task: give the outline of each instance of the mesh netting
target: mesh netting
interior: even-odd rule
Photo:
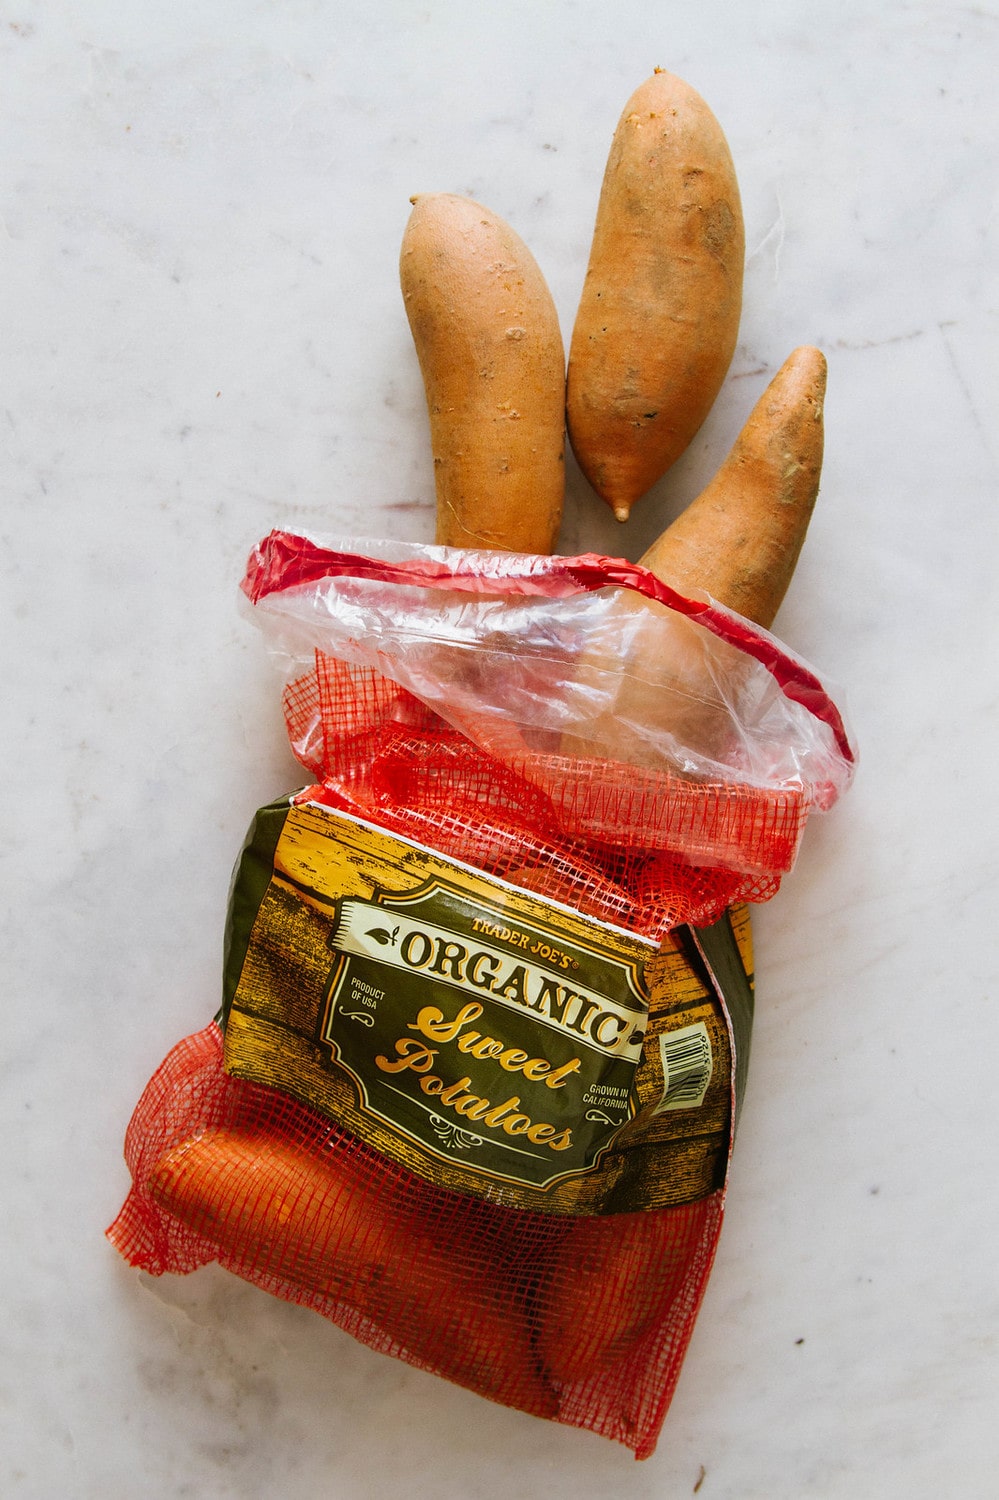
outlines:
[[[720,1192],[693,1204],[638,1214],[562,1219],[513,1210],[433,1187],[384,1159],[325,1118],[272,1089],[228,1077],[222,1066],[222,1034],[214,1024],[176,1046],[151,1079],[134,1113],[126,1138],[126,1156],[135,1184],[108,1237],[131,1263],[151,1273],[186,1272],[213,1261],[276,1296],[312,1308],[364,1343],[505,1405],[617,1439],[643,1458],[652,1452],[677,1379],[711,1264],[722,1213]]]
[[[371,669],[353,666],[317,651],[313,671],[299,676],[284,691],[284,709],[290,741],[300,761],[320,780],[302,796],[362,816],[455,858],[657,941],[677,924],[709,925],[736,901],[765,901],[774,894],[797,846],[808,808],[796,789],[767,790],[723,783],[699,783],[602,759],[509,752],[503,758],[491,755],[439,718],[408,692]],[[739,868],[696,861],[696,854],[720,849],[745,851]]]
[[[655,1444],[693,1326],[721,1223],[721,1193],[691,1204],[646,1212],[572,1218],[516,1210],[431,1185],[279,1090],[229,1077],[223,1069],[221,1031],[214,1025],[176,1047],[149,1083],[129,1128],[125,1150],[135,1185],[109,1236],[128,1260],[152,1273],[186,1272],[212,1260],[273,1294],[311,1307],[366,1344],[519,1410],[602,1433],[646,1456]],[[488,755],[405,691],[370,669],[351,667],[317,651],[314,672],[298,678],[284,693],[289,735],[298,757],[320,779],[306,794],[601,919],[658,938],[680,922],[713,922],[732,901],[768,897],[778,879],[694,864],[675,847],[724,840],[751,843],[779,866],[783,847],[797,842],[799,811],[792,795],[743,794],[738,788],[686,786],[591,760],[589,785],[566,756]]]
[[[679,1372],[721,1224],[721,1193],[691,1204],[648,1212],[572,1218],[527,1212],[435,1187],[277,1089],[229,1077],[223,1069],[221,1031],[214,1025],[176,1047],[148,1085],[127,1133],[126,1154],[135,1185],[109,1236],[128,1260],[152,1273],[186,1272],[213,1260],[272,1294],[311,1307],[366,1344],[524,1412],[591,1429],[646,1455],[652,1451]],[[304,796],[366,817],[462,861],[646,935],[662,935],[679,922],[713,920],[732,900],[769,895],[775,881],[692,864],[675,851],[619,837],[613,842],[588,830],[610,831],[636,792],[627,782],[579,792],[578,785],[559,788],[558,767],[537,757],[516,764],[488,756],[402,689],[376,674],[317,653],[314,672],[293,682],[284,697],[290,739],[301,759],[320,779]],[[793,799],[749,811],[719,787],[691,793],[674,786],[656,829],[671,818],[687,829],[730,821],[734,838],[797,839]]]

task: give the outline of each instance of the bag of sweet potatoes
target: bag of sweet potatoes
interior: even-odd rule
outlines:
[[[349,544],[274,532],[253,553],[242,589],[283,668],[287,734],[309,784],[257,812],[233,873],[218,1016],[167,1056],[137,1104],[125,1146],[134,1185],[108,1236],[130,1262],[154,1274],[190,1271],[212,1260],[279,1297],[310,1306],[364,1343],[521,1411],[599,1432],[646,1456],[653,1451],[700,1305],[718,1236],[752,1023],[752,952],[746,903],[769,899],[792,864],[810,811],[828,808],[849,783],[854,753],[838,707],[811,669],[767,633],[717,605],[683,599],[638,566],[601,557],[558,558],[385,543]]]

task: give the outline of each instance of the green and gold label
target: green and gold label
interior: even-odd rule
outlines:
[[[620,1211],[652,1201],[688,1201],[719,1185],[727,1157],[731,1103],[731,1052],[727,1025],[693,950],[659,951],[646,940],[461,864],[361,820],[314,804],[285,804],[261,811],[237,871],[230,907],[224,1016],[226,1068],[235,1075],[278,1086],[328,1114],[395,1159],[437,1183],[545,1212]],[[672,983],[663,1004],[663,965],[671,956],[683,969],[689,993]],[[658,1170],[648,1171],[658,1142]]]
[[[557,907],[534,911],[532,921],[510,890],[489,901],[455,870],[447,883],[435,878],[408,894],[378,892],[373,901],[341,900],[330,944],[336,957],[321,1035],[338,1063],[349,1071],[364,1107],[433,1152],[466,1152],[468,1163],[498,1179],[540,1187],[591,1168],[617,1127],[630,1118],[632,1088],[649,1010],[640,972],[651,948],[598,929],[587,942],[569,931]],[[613,1110],[581,1109],[583,1096],[599,1095]]]

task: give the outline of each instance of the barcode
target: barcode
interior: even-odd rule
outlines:
[[[706,1025],[701,1022],[678,1030],[660,1034],[659,1040],[664,1080],[664,1093],[655,1113],[678,1109],[697,1108],[703,1101],[712,1076],[713,1059],[710,1038]]]

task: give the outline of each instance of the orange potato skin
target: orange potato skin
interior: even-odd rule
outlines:
[[[681,594],[705,593],[758,624],[770,628],[788,588],[804,539],[819,489],[824,445],[823,409],[827,369],[825,356],[816,348],[804,345],[789,356],[756,404],[731,451],[712,481],[639,560],[645,567]]]
[[[755,405],[729,455],[706,488],[638,560],[677,593],[696,598],[704,594],[769,630],[788,587],[803,543],[819,489],[824,441],[823,406],[826,382],[826,359],[819,349],[804,345],[789,356]],[[636,639],[628,663],[630,681],[623,680],[612,712],[592,720],[593,739],[563,737],[563,753],[589,755],[609,753],[599,745],[615,742],[618,722],[653,718],[663,710],[647,698],[647,682],[657,680],[661,670],[661,641],[654,629]],[[709,680],[699,692],[695,657],[686,679],[686,692],[668,704],[670,731],[682,742],[706,750],[729,733],[727,718],[711,707],[718,697]],[[644,614],[647,607],[636,597],[621,596],[619,609]],[[676,655],[672,665],[682,677],[683,658]],[[674,651],[679,651],[682,634],[674,630]]]
[[[648,1332],[661,1325],[682,1287],[689,1269],[686,1250],[670,1253],[659,1215],[650,1212],[623,1215],[575,1219],[557,1250],[557,1273],[546,1287],[537,1318],[539,1355],[549,1376],[561,1385],[597,1376],[633,1352]]]
[[[424,381],[435,470],[438,544],[541,554],[554,551],[564,503],[565,355],[556,309],[543,275],[527,246],[501,218],[474,201],[451,193],[415,196],[400,251],[400,282]]]
[[[410,1352],[448,1378],[502,1402],[506,1393],[516,1393],[518,1407],[550,1417],[555,1400],[534,1366],[526,1315],[442,1232],[435,1233],[389,1189],[380,1189],[342,1158],[311,1156],[298,1147],[236,1129],[216,1128],[186,1140],[165,1153],[149,1175],[148,1190],[158,1205],[238,1261],[243,1253],[255,1269],[303,1289],[347,1303],[372,1320]]]
[[[584,475],[620,521],[686,449],[718,394],[734,353],[741,313],[745,242],[740,196],[731,154],[720,126],[702,97],[677,76],[658,70],[628,99],[614,136],[601,189],[589,262],[570,344],[567,392],[568,437]]]

